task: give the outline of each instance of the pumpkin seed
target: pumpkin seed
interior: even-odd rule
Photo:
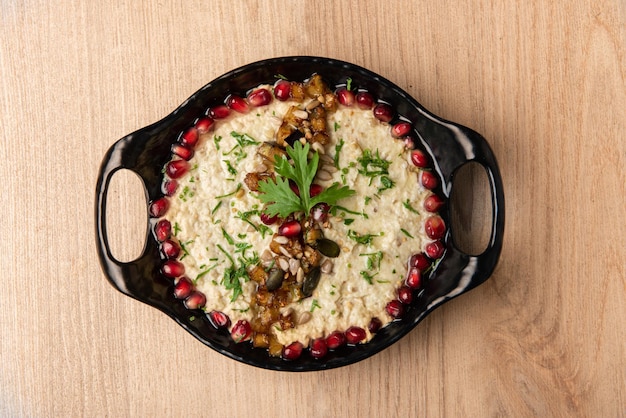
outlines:
[[[307,273],[304,278],[302,286],[302,294],[306,297],[310,297],[317,286],[320,280],[321,272],[319,267],[315,267]]]
[[[282,284],[284,273],[282,270],[278,269],[272,269],[270,272],[266,281],[266,286],[269,291],[272,291],[278,289]]]
[[[328,257],[335,258],[340,254],[340,248],[337,243],[331,240],[325,238],[317,239],[316,245],[317,243],[317,248],[320,253]]]

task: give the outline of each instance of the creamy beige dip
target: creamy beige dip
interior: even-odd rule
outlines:
[[[340,256],[330,259],[332,271],[321,275],[319,284],[311,296],[285,307],[284,311],[293,310],[296,318],[296,326],[285,331],[273,326],[272,331],[283,346],[299,340],[306,346],[312,338],[323,337],[336,330],[343,331],[354,325],[367,330],[367,339],[372,338],[367,329],[372,318],[377,317],[385,325],[392,319],[385,310],[386,303],[397,297],[397,290],[405,278],[407,262],[412,254],[422,251],[431,240],[424,233],[425,212],[422,208],[423,200],[431,193],[419,184],[417,167],[412,164],[402,141],[391,138],[389,125],[376,119],[371,110],[339,106],[337,111],[328,115],[328,130],[330,141],[321,152],[320,169],[315,183],[325,186],[338,182],[356,190],[355,196],[340,200],[329,218],[330,227],[324,229],[324,236],[336,242],[341,248]],[[207,297],[205,311],[222,311],[230,317],[232,325],[242,318],[251,321],[255,315],[254,294],[257,286],[256,282],[240,278],[241,293],[223,283],[224,272],[228,268],[259,257],[267,250],[278,225],[264,226],[258,217],[264,205],[244,184],[245,173],[257,171],[263,160],[256,152],[257,145],[267,141],[272,141],[285,113],[295,102],[273,100],[269,105],[255,108],[246,114],[232,112],[229,118],[217,121],[214,131],[202,135],[190,163],[191,170],[179,180],[177,194],[172,197],[167,215],[183,251],[180,260],[185,266],[186,274]],[[362,174],[360,160],[368,153],[389,161],[387,180]]]

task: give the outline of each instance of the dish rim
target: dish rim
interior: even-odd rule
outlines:
[[[400,87],[383,77],[358,65],[330,58],[307,56],[287,56],[267,59],[244,65],[221,75],[198,90],[167,116],[118,140],[110,147],[102,161],[96,187],[96,240],[99,258],[107,280],[120,292],[156,308],[169,316],[201,342],[220,353],[240,362],[265,369],[284,371],[310,371],[330,369],[356,363],[378,353],[396,342],[411,331],[432,311],[446,302],[465,293],[486,281],[494,270],[501,252],[504,228],[504,196],[502,182],[496,159],[486,140],[475,131],[432,114]],[[446,248],[444,256],[430,274],[425,286],[402,319],[394,321],[377,333],[369,343],[342,348],[319,360],[307,357],[292,361],[269,357],[265,350],[254,349],[250,344],[235,344],[224,330],[216,330],[201,310],[187,310],[171,293],[172,284],[158,273],[160,257],[157,244],[151,233],[155,221],[149,217],[144,249],[138,258],[129,262],[119,262],[111,254],[106,231],[106,210],[107,192],[111,178],[119,169],[127,169],[138,175],[142,182],[147,203],[161,196],[161,169],[170,156],[169,147],[183,130],[204,114],[208,107],[222,103],[228,93],[243,93],[249,89],[268,82],[279,73],[291,80],[300,80],[314,73],[336,81],[349,76],[360,86],[364,86],[379,99],[389,103],[401,114],[411,120],[419,142],[429,153],[441,186],[438,192],[446,201],[441,215],[448,227],[443,242]],[[487,248],[479,255],[467,255],[456,246],[450,216],[450,200],[454,175],[463,166],[472,162],[480,164],[486,171],[491,194],[492,214],[492,228]],[[336,71],[331,77],[323,69]]]

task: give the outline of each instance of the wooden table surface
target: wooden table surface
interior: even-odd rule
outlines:
[[[1,223],[2,285],[0,289],[0,416],[58,417],[83,416],[347,417],[626,416],[626,4],[621,0],[522,1],[356,2],[254,1],[4,1],[0,1]],[[367,67],[399,84],[432,112],[475,129],[486,137],[500,163],[506,196],[506,229],[501,260],[489,282],[436,310],[404,339],[376,356],[354,365],[323,372],[293,374],[267,371],[240,364],[205,347],[166,316],[114,290],[105,279],[97,259],[94,234],[94,199],[97,170],[106,150],[120,137],[160,119],[208,81],[235,67],[261,59],[287,55],[319,55],[345,60]],[[141,252],[145,230],[145,204],[138,180],[126,172],[115,176],[109,200],[112,244],[117,257],[129,261]],[[481,170],[469,170],[461,181],[475,187],[456,208],[467,245],[480,251],[490,209]]]

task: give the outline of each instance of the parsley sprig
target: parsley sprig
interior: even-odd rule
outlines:
[[[346,186],[339,187],[338,183],[333,184],[314,197],[310,196],[309,192],[312,182],[316,175],[319,161],[319,155],[316,151],[309,160],[308,155],[310,147],[308,143],[303,146],[300,142],[296,141],[293,147],[288,147],[286,151],[293,164],[284,156],[276,157],[274,170],[277,175],[275,181],[269,180],[259,182],[259,198],[262,202],[267,204],[265,211],[270,216],[278,215],[284,218],[293,213],[301,211],[308,215],[315,205],[322,202],[333,205],[341,199],[354,195],[355,191]],[[301,192],[299,197],[290,187],[289,180],[293,181]]]

